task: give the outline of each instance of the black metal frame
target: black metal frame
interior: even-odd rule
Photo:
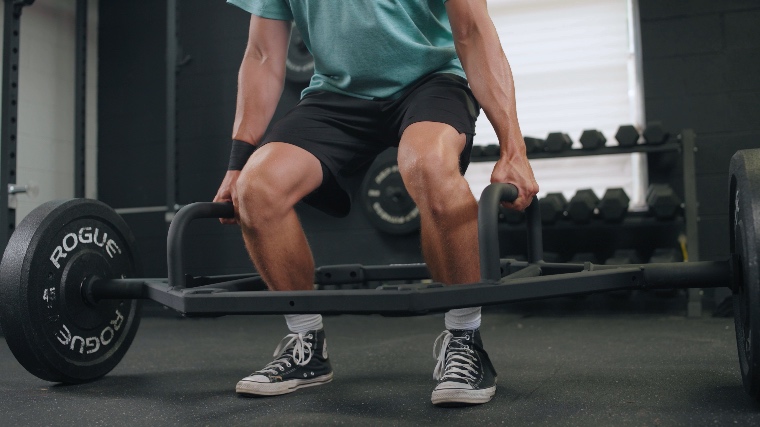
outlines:
[[[4,0],[4,6],[2,84],[2,105],[0,109],[1,118],[0,131],[0,191],[0,249],[4,250],[16,225],[15,210],[9,206],[8,193],[9,185],[16,183],[17,124],[18,112],[19,57],[21,13],[24,7],[32,4],[34,0]]]
[[[4,0],[4,23],[2,91],[2,126],[0,138],[0,156],[2,163],[0,174],[0,189],[8,189],[10,184],[16,184],[17,127],[21,14],[24,7],[32,5],[35,0]],[[86,89],[88,4],[87,0],[77,0],[76,5],[75,38],[75,57],[74,154],[74,195],[78,198],[85,197],[86,165]],[[8,224],[8,227],[0,226],[0,249],[4,249],[15,227],[15,209],[9,208],[7,196],[0,198],[0,224]]]
[[[177,167],[177,74],[179,70],[178,61],[179,50],[178,29],[178,0],[167,0],[166,21],[166,92],[165,96],[166,108],[166,123],[165,127],[166,147],[166,204],[167,212],[172,212],[176,209],[177,199],[177,182],[178,176]]]
[[[621,290],[708,288],[730,286],[730,262],[708,262],[619,266],[599,266],[591,264],[532,264],[510,260],[501,260],[514,272],[498,281],[486,281],[467,285],[447,286],[438,283],[390,286],[384,286],[374,290],[330,290],[267,292],[260,276],[237,278],[226,276],[201,278],[200,283],[207,281],[213,283],[185,288],[171,286],[167,279],[124,279],[87,282],[84,291],[88,300],[113,299],[150,299],[188,316],[216,316],[236,314],[294,314],[298,313],[415,315],[446,311],[453,308],[502,304],[506,303]],[[408,272],[418,272],[424,265],[357,267],[351,269],[375,280],[393,280]],[[346,272],[346,266],[336,266],[335,271]],[[319,283],[332,284],[345,282],[328,280]],[[323,267],[322,272],[330,271],[331,267]]]
[[[690,129],[686,129],[678,136],[681,142],[684,192],[684,212],[689,262],[696,262],[700,260],[699,249],[699,239],[698,220],[699,222],[697,191],[696,187],[695,172],[696,153],[697,149],[696,144],[696,133]],[[690,317],[700,317],[702,312],[702,296],[699,289],[689,289],[688,296],[687,315]]]
[[[497,218],[499,203],[514,200],[517,195],[516,187],[506,184],[492,184],[485,189],[479,203],[479,221],[478,226],[482,278],[480,282],[466,285],[445,286],[439,283],[419,283],[380,287],[376,290],[330,290],[267,292],[262,278],[257,274],[207,277],[191,277],[184,274],[182,249],[185,230],[190,222],[199,218],[231,217],[234,213],[231,205],[224,203],[197,203],[185,206],[177,213],[170,227],[168,239],[168,257],[169,279],[119,279],[107,280],[92,278],[83,284],[83,297],[93,303],[103,299],[150,299],[190,316],[217,316],[235,314],[353,313],[364,314],[416,315],[464,307],[481,306],[619,290],[732,287],[732,262],[726,261],[616,266],[603,266],[591,264],[563,264],[543,262],[539,205],[535,199],[528,211],[529,262],[522,262],[499,258]],[[322,285],[429,279],[429,273],[425,264],[383,266],[341,265],[320,267],[315,272],[315,283]]]
[[[670,140],[661,144],[639,144],[631,146],[606,146],[593,150],[589,150],[581,148],[568,149],[560,152],[548,152],[544,151],[538,152],[532,152],[527,154],[529,159],[549,159],[571,157],[584,157],[604,155],[613,155],[642,153],[646,154],[668,152],[681,150],[681,143],[674,140]],[[498,161],[500,156],[482,156],[472,157],[471,162],[481,162]]]
[[[75,135],[74,140],[75,153],[74,174],[75,178],[74,187],[75,198],[84,198],[86,194],[86,101],[87,75],[87,36],[88,14],[88,0],[77,0],[76,5],[75,36],[75,78],[74,95],[75,99],[74,120]]]

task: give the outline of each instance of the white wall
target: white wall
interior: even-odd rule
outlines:
[[[629,36],[629,2],[624,0],[489,0],[489,9],[514,75],[519,120],[524,135],[545,138],[549,132],[558,131],[566,132],[577,142],[583,130],[593,128],[601,130],[607,137],[609,145],[617,145],[614,136],[620,124],[639,123],[643,114],[635,100],[635,67],[631,67],[633,57]],[[601,198],[606,187],[624,187],[635,202],[641,201],[642,185],[637,155],[615,155],[574,158],[537,160],[531,161],[542,193],[561,191],[569,197],[579,188],[593,188]],[[467,176],[477,197],[489,181],[493,164],[473,163]],[[498,144],[495,132],[483,113],[477,123],[475,145]]]
[[[35,197],[20,195],[12,197],[11,202],[17,205],[17,223],[35,207],[48,200],[74,197],[74,126],[75,0],[38,0],[31,6],[25,7],[22,13],[20,51],[18,119],[17,183],[22,185],[32,181],[39,187],[39,194]],[[97,100],[97,12],[98,0],[89,0],[87,124],[86,136],[87,146],[86,196],[96,198]]]

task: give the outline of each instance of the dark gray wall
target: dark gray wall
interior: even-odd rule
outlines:
[[[165,183],[165,112],[163,107],[165,96],[164,65],[165,47],[164,38],[166,14],[165,8],[157,7],[155,2],[148,0],[134,0],[128,4],[121,2],[104,2],[100,7],[98,103],[98,190],[99,198],[114,207],[164,205],[163,187]]]
[[[99,198],[115,208],[161,206],[166,204],[166,3],[146,0],[132,2],[105,2],[100,9],[99,56]],[[211,200],[224,174],[234,111],[237,70],[247,39],[248,15],[222,2],[200,1],[181,1],[178,7],[180,59],[185,60],[177,75],[177,151],[177,204]],[[209,274],[210,265],[225,265],[218,274],[251,271],[250,262],[244,252],[238,228],[220,226],[212,221],[200,221],[191,227],[188,249],[190,253],[188,264],[194,274]],[[135,234],[144,263],[146,276],[166,276],[166,238],[168,227],[163,212],[123,215]]]
[[[135,0],[128,2],[102,2],[99,9],[99,36],[98,124],[98,198],[115,208],[165,205],[166,161],[165,148],[165,42],[166,8],[152,0]],[[146,274],[165,270],[165,238],[167,229],[161,213],[126,215],[127,221],[136,235]]]
[[[105,2],[100,9],[99,62],[99,198],[115,208],[165,205],[166,180],[165,125],[165,43],[166,8],[164,2],[139,0],[128,2]],[[246,45],[249,14],[222,1],[182,0],[179,4],[179,35],[182,58],[189,59],[177,75],[177,200],[180,204],[212,200],[225,172],[235,105],[238,68]],[[299,206],[298,210],[309,238],[317,264],[361,263],[365,264],[415,262],[421,261],[418,235],[399,237],[384,235],[373,227],[357,207],[344,219],[331,218],[306,206]],[[193,274],[231,274],[251,271],[251,265],[244,250],[238,227],[222,227],[214,221],[200,221],[190,228],[189,265]],[[163,212],[124,215],[136,235],[147,276],[166,276],[166,225]],[[287,83],[275,116],[275,120],[298,102],[303,85]]]
[[[702,259],[718,259],[728,255],[728,165],[731,155],[738,149],[760,147],[760,23],[760,2],[753,0],[680,0],[676,1],[640,0],[647,120],[661,120],[671,129],[694,128],[698,134],[697,177],[700,223],[700,254]]]

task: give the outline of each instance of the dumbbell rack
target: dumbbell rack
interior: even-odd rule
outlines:
[[[696,133],[690,129],[685,129],[676,135],[671,135],[667,141],[661,144],[641,144],[627,147],[617,146],[606,146],[594,150],[580,149],[570,149],[558,152],[536,152],[528,154],[529,159],[541,159],[642,153],[647,154],[650,165],[656,156],[673,153],[678,155],[682,172],[680,178],[683,184],[682,196],[683,204],[682,216],[673,221],[667,222],[639,215],[627,215],[622,223],[612,224],[605,223],[598,227],[619,227],[635,229],[641,227],[683,227],[687,238],[688,260],[692,262],[699,261],[698,206],[695,177]],[[701,289],[689,289],[688,296],[687,316],[692,317],[700,317],[702,312]],[[595,224],[582,226],[568,223],[560,223],[546,226],[547,231],[569,229],[581,227],[595,227]],[[500,232],[515,232],[523,230],[522,226],[506,224],[500,224]],[[498,160],[498,156],[472,156],[471,162],[494,162]]]

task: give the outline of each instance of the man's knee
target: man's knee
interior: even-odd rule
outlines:
[[[285,144],[275,145],[269,144],[257,151],[242,171],[236,184],[237,202],[240,218],[244,225],[253,227],[257,224],[264,224],[282,217],[300,200],[319,186],[322,179],[322,170],[319,161],[303,149]]]
[[[241,222],[248,227],[253,227],[259,223],[264,224],[275,218],[282,215],[293,206],[288,206],[286,194],[264,167],[244,169],[237,182],[237,204]]]
[[[435,145],[424,146],[420,144],[415,146],[408,145],[399,149],[398,159],[399,171],[407,187],[411,187],[408,191],[421,190],[427,187],[432,187],[440,183],[451,175],[446,164],[449,160],[441,151],[436,149]]]
[[[465,145],[466,137],[447,125],[436,123],[432,126],[420,126],[413,129],[411,125],[405,133],[400,144],[398,157],[399,171],[410,194],[421,208],[428,208],[434,212],[445,210],[451,197],[467,196],[471,194],[467,183],[461,175],[459,165],[459,157]]]
[[[444,178],[459,175],[459,157],[466,143],[466,136],[457,132],[454,128],[447,124],[431,122],[419,122],[411,125],[404,131],[399,146],[398,164],[401,175],[417,180],[418,175],[420,180],[429,177],[437,177]]]

